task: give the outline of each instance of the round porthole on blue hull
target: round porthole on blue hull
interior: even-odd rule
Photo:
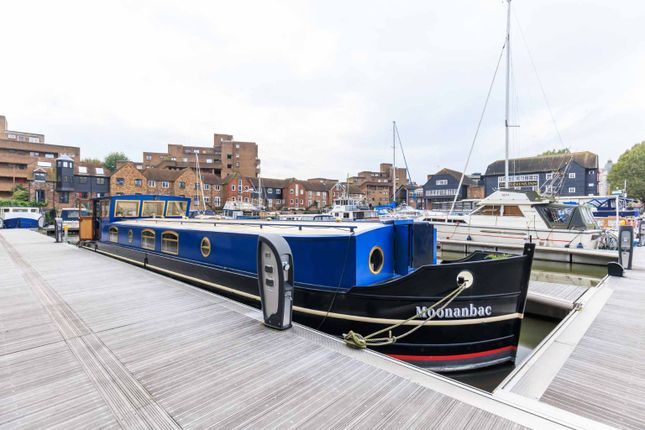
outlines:
[[[378,246],[374,246],[371,250],[368,259],[368,266],[372,274],[379,274],[383,268],[384,262],[384,255],[382,249]]]

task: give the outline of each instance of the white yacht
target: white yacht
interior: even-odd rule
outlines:
[[[35,207],[0,207],[0,228],[36,228],[44,226],[44,217],[39,208]]]
[[[477,242],[508,244],[522,244],[531,241],[540,246],[596,249],[603,245],[604,235],[587,206],[559,204],[540,198],[536,192],[530,191],[500,190],[479,202],[478,207],[468,215],[432,215],[424,217],[424,221],[431,221],[436,226],[438,240],[471,240]]]
[[[346,197],[334,200],[334,205],[330,212],[324,215],[331,215],[337,220],[345,221],[368,220],[378,220],[379,217],[377,212],[366,205],[359,202],[353,199]]]

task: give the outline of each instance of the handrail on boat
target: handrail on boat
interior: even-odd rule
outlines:
[[[329,225],[315,224],[317,225],[276,223],[271,221],[265,222],[246,222],[223,220],[218,221],[206,220],[189,220],[188,222],[192,224],[207,224],[215,226],[219,225],[236,225],[259,226],[262,230],[263,226],[278,227],[298,227],[298,230],[302,231],[303,227],[314,228],[346,229],[351,233],[354,233],[354,230],[358,228],[358,226],[352,225],[339,225],[336,223]],[[149,218],[147,220],[156,222],[164,222],[169,219]],[[183,219],[177,219],[181,225],[188,220]]]

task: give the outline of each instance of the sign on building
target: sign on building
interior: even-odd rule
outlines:
[[[539,174],[531,174],[529,175],[513,175],[509,176],[509,186],[506,186],[505,181],[505,177],[503,176],[498,177],[498,189],[506,188],[527,191],[529,190],[534,191],[539,191]]]

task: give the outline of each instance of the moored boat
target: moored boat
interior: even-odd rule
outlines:
[[[526,242],[533,242],[541,246],[595,249],[603,246],[604,233],[597,224],[588,207],[577,205],[564,205],[541,198],[535,191],[500,190],[495,192],[478,203],[477,209],[466,215],[435,215],[427,216],[423,219],[433,223],[437,229],[439,240],[463,240],[499,244],[522,244]]]
[[[318,222],[285,222],[190,220],[183,218],[189,210],[190,200],[178,197],[136,195],[94,200],[91,237],[80,236],[85,247],[191,282],[257,307],[261,304],[258,291],[256,258],[258,238],[261,233],[276,233],[287,241],[293,254],[295,277],[293,317],[296,321],[337,336],[352,332],[365,335],[396,324],[389,339],[395,340],[373,348],[393,357],[434,369],[446,371],[487,366],[515,359],[526,298],[534,245],[526,245],[524,255],[504,256],[478,252],[458,261],[442,264],[436,264],[436,232],[430,223],[397,220],[386,223],[370,222],[340,223]],[[416,331],[403,339],[395,339],[416,326]],[[141,215],[157,214],[153,219]]]
[[[0,228],[42,228],[44,225],[44,217],[39,208],[35,207],[0,207]]]

